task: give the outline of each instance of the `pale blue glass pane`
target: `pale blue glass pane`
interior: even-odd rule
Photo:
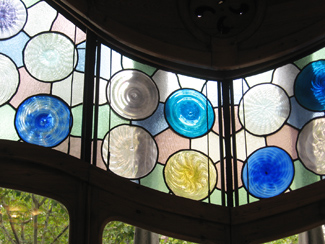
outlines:
[[[160,103],[157,109],[154,114],[147,119],[138,121],[133,121],[132,124],[141,126],[146,129],[153,135],[155,135],[161,132],[167,128],[168,126],[164,116],[164,105]]]
[[[85,42],[82,43],[77,46],[78,56],[78,62],[76,68],[77,71],[84,72],[85,70],[85,51],[86,53],[85,46]]]
[[[22,52],[26,44],[29,40],[30,39],[24,32],[20,32],[19,34],[12,38],[8,39],[9,40],[0,41],[0,53],[6,54],[8,56],[14,61],[17,67],[19,67],[23,66],[23,57]]]
[[[309,111],[305,109],[299,105],[294,97],[293,97],[290,99],[291,103],[291,113],[289,118],[287,122],[291,125],[299,129],[301,129],[307,122],[313,118],[324,116],[324,112],[315,112]]]

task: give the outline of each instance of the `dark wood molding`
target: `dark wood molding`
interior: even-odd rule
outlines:
[[[101,233],[106,223],[112,220],[119,220],[162,234],[200,243],[258,243],[275,239],[308,230],[324,223],[325,205],[325,180],[289,193],[283,194],[276,197],[237,207],[229,208],[190,200],[162,193],[139,185],[88,164],[80,160],[57,151],[25,143],[0,140],[0,186],[36,193],[56,199],[66,206],[70,215],[70,243],[101,243]],[[89,233],[84,235],[79,233],[86,233],[85,226],[89,226]],[[89,211],[89,219],[87,219],[87,211]]]

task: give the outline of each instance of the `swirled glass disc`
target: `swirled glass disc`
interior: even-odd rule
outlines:
[[[213,191],[217,181],[217,174],[216,169],[212,161],[205,155],[197,151],[186,150],[180,151],[172,155],[168,160],[165,166],[164,173],[166,182],[171,191],[176,195],[179,196],[195,200],[201,200],[207,197]]]
[[[274,132],[280,129],[289,116],[290,112],[290,103],[289,99],[287,95],[282,88],[272,84],[260,84],[250,89],[243,97],[240,103],[239,110],[239,117],[242,124],[247,130],[256,135],[266,135]]]
[[[24,61],[26,68],[31,75],[35,78],[39,80],[47,82],[51,82],[63,79],[70,75],[74,68],[77,62],[77,52],[75,49],[74,45],[70,39],[62,34],[56,33],[43,33],[38,35],[33,38],[28,42],[24,51]]]
[[[305,166],[310,170],[316,173],[316,174],[320,174],[325,175],[325,118],[318,118],[311,121],[303,127],[302,131],[299,133],[297,143],[297,149],[299,157]]]
[[[282,193],[288,188],[291,183],[293,179],[294,173],[294,168],[292,160],[290,156],[283,150],[279,148],[275,147],[267,147],[258,150],[253,153],[247,160],[244,166],[242,173],[242,178],[246,189],[254,196],[260,198],[267,198],[272,197],[278,195]]]
[[[325,110],[325,60],[319,60],[321,61],[316,61],[309,64],[299,73],[297,77],[295,82],[294,89],[295,96],[298,102],[304,107],[311,110],[316,111],[321,111]]]
[[[15,120],[15,126],[20,137],[26,142],[46,147],[52,147],[57,145],[65,139],[70,132],[72,121],[71,113],[68,106],[60,99],[47,95],[38,95],[29,98],[20,104],[17,110]]]
[[[111,78],[110,83],[107,88],[107,96],[114,111],[124,118],[128,119],[132,119],[136,120],[143,119],[153,114],[157,107],[159,102],[159,95],[157,87],[149,76],[139,71],[135,70],[124,70],[116,74]]]
[[[102,147],[102,153],[103,159],[108,165],[110,170],[114,173],[125,178],[134,179],[140,178],[148,174],[152,171],[156,164],[158,156],[158,150],[155,142],[149,133],[140,127],[126,125],[122,125],[112,129],[105,137]]]
[[[165,113],[168,124],[171,126],[173,130],[182,135],[191,138],[199,137],[207,133],[211,129],[214,122],[214,112],[211,104],[207,98],[201,93],[195,90],[189,89],[182,89],[174,92],[168,99],[165,105]]]
[[[16,92],[19,82],[19,74],[17,69],[16,66],[11,59],[4,55],[0,54],[0,70],[1,74],[0,79],[0,106],[7,102],[14,94]]]
[[[0,0],[0,39],[5,39],[13,36],[20,32],[24,26],[26,22],[27,16],[27,12],[24,4],[19,0]]]

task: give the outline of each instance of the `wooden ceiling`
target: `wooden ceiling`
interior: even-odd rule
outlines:
[[[54,1],[120,51],[125,52],[136,58],[140,58],[159,66],[187,74],[214,79],[230,79],[246,75],[278,65],[306,54],[323,45],[325,34],[325,2],[321,0],[218,0],[165,0],[161,1],[141,0],[54,0]]]

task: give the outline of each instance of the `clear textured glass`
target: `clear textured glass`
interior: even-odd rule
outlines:
[[[36,36],[29,41],[26,46],[24,52],[24,61],[26,68],[31,75],[35,78],[39,80],[47,82],[51,82],[64,79],[71,74],[76,64],[78,59],[77,52],[72,42],[69,38],[62,34],[56,33],[43,33]]]
[[[4,55],[0,54],[0,70],[1,74],[0,79],[0,105],[2,105],[8,101],[14,94],[16,91],[18,87],[19,81],[19,74],[17,69],[15,65],[11,59]]]
[[[19,0],[0,0],[0,39],[5,39],[13,36],[20,32],[24,26],[26,22],[27,16],[27,12],[24,4]]]
[[[248,131],[256,135],[266,135],[274,132],[281,128],[289,116],[290,112],[290,103],[289,99],[287,95],[283,89],[275,85],[271,84],[263,84],[255,86],[249,90],[247,92],[243,97],[240,103],[239,112],[239,117],[242,124]]]
[[[306,167],[310,170],[318,174],[325,175],[325,118],[318,118],[311,121],[306,125],[303,128],[298,137],[297,146],[298,154],[301,160]]]
[[[214,111],[210,102],[203,94],[195,90],[189,89],[182,89],[174,92],[168,99],[165,106],[165,110],[166,120],[173,130],[182,135],[191,138],[199,137],[207,133],[211,129],[214,122]]]
[[[176,153],[169,158],[165,166],[164,172],[167,185],[175,195],[188,198],[195,200],[201,200],[209,196],[210,193],[214,190],[217,180],[217,174],[216,169],[212,161],[205,155],[197,151],[185,150]]]
[[[124,118],[129,119],[135,119],[137,120],[146,118],[154,113],[158,105],[159,101],[159,93],[157,87],[153,81],[149,76],[142,72],[135,70],[125,70],[115,74],[111,79],[109,84],[107,88],[107,96],[114,111]]]
[[[15,126],[20,137],[26,142],[46,147],[52,147],[57,145],[65,139],[69,134],[72,123],[72,119],[70,111],[67,105],[60,99],[47,95],[36,95],[25,100],[17,109],[15,121]]]
[[[319,61],[313,62],[309,64],[299,73],[295,82],[294,88],[295,96],[298,102],[304,107],[310,110],[315,111],[321,111],[325,110],[325,63],[324,59]]]
[[[288,188],[291,183],[293,179],[294,173],[294,168],[292,160],[288,154],[284,150],[277,147],[267,147],[258,150],[251,155],[247,160],[244,166],[242,173],[242,178],[246,189],[254,196],[260,198],[266,198],[273,197],[282,193]]]
[[[127,125],[122,125],[112,129],[105,137],[102,146],[102,155],[103,159],[113,173],[126,178],[135,179],[140,178],[150,173],[155,166],[158,158],[158,150],[155,142],[149,133],[140,127]]]

